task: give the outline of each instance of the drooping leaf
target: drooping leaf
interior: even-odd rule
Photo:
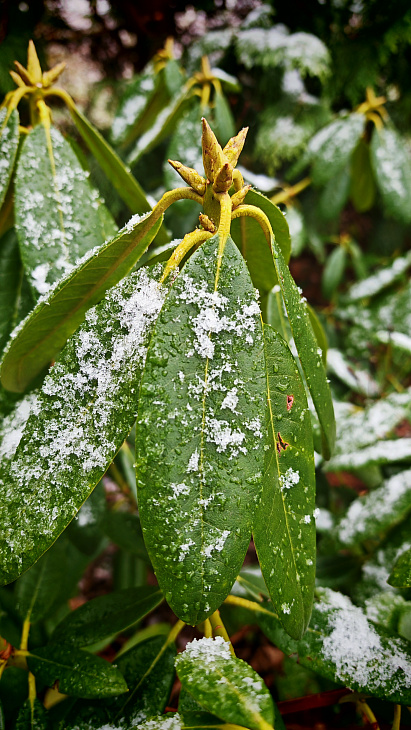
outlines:
[[[99,657],[82,650],[69,646],[48,645],[48,646],[30,651],[26,661],[30,670],[39,680],[51,687],[58,681],[59,692],[72,696],[92,699],[108,697],[127,692],[127,685],[122,675],[116,666]]]
[[[339,215],[348,199],[351,179],[349,166],[347,165],[335,174],[323,187],[320,194],[318,204],[318,211],[321,217],[326,221],[336,219]]]
[[[371,538],[375,538],[384,533],[389,529],[403,520],[411,510],[411,468],[398,473],[388,479],[380,486],[363,497],[359,497],[350,504],[346,513],[340,520],[335,529],[335,534],[340,544],[348,547],[356,545]]]
[[[19,417],[9,430],[3,443],[0,544],[1,582],[10,582],[40,557],[72,519],[108,467],[133,425],[137,411],[137,391],[152,326],[164,299],[165,288],[160,288],[155,277],[158,273],[140,269],[111,290],[101,304],[88,312],[85,322],[69,342],[45,380],[41,391],[24,400]]]
[[[328,370],[349,388],[349,389],[369,397],[378,395],[380,391],[378,384],[373,378],[368,371],[357,366],[345,357],[343,353],[335,348],[328,349],[327,362]]]
[[[337,119],[321,129],[309,142],[307,153],[312,162],[311,176],[315,185],[323,185],[341,171],[349,160],[353,151],[357,145],[364,128],[365,119],[361,114],[354,113],[344,118]]]
[[[137,514],[119,510],[106,510],[102,524],[102,528],[111,541],[124,550],[136,555],[144,560],[149,561],[142,534],[140,520]]]
[[[5,198],[12,174],[17,152],[19,140],[19,118],[17,110],[13,110],[6,122],[8,110],[5,106],[0,112],[0,205],[0,209],[3,204]]]
[[[62,593],[64,598],[64,587],[67,581],[67,547],[65,542],[57,541],[47,553],[34,565],[18,579],[15,590],[17,597],[19,614],[23,620],[33,624],[50,615],[50,610]]]
[[[127,161],[129,165],[133,165],[137,163],[142,156],[154,148],[173,131],[178,121],[187,107],[190,100],[191,90],[188,86],[184,86],[181,90],[158,115],[155,122],[139,139],[128,156]]]
[[[63,644],[81,647],[89,646],[109,637],[128,629],[157,607],[163,599],[160,589],[150,586],[131,588],[101,596],[91,600],[81,606],[76,610],[67,615],[54,631],[52,638],[53,644]]]
[[[366,278],[352,285],[346,295],[348,301],[353,302],[362,299],[374,296],[379,293],[402,277],[411,265],[411,251],[403,256],[396,258],[390,266],[381,268],[377,272]]]
[[[108,704],[111,717],[116,721],[124,717],[130,722],[138,718],[139,721],[150,718],[157,713],[164,711],[170,695],[175,676],[174,661],[176,650],[174,643],[167,643],[164,636],[158,636],[147,639],[120,656],[116,661],[116,665],[123,675],[129,689],[129,693],[116,699],[110,700]]]
[[[0,240],[0,353],[2,352],[12,329],[31,308],[32,302],[31,295],[27,296],[23,272],[19,254],[18,244],[14,229],[10,229]]]
[[[328,345],[328,341],[326,333],[324,328],[317,314],[313,308],[307,303],[307,308],[312,328],[318,345],[321,351],[321,355],[323,362],[325,368],[327,364]]]
[[[334,455],[323,468],[328,471],[337,471],[357,469],[368,467],[371,465],[381,465],[399,462],[411,462],[411,438],[398,438],[378,442],[360,449]]]
[[[224,95],[220,90],[217,90],[214,98],[214,122],[216,130],[216,134],[221,144],[224,145],[236,134],[235,124],[229,103]]]
[[[304,301],[300,298],[300,294],[281,253],[276,241],[272,241],[273,253],[273,259],[288,315],[291,328],[298,354],[322,429],[323,451],[325,458],[329,458],[334,449],[335,437],[335,420],[330,390],[321,356],[311,324],[307,308]]]
[[[254,519],[253,536],[264,579],[275,607],[287,632],[298,640],[303,634],[310,620],[315,578],[315,476],[310,415],[303,383],[294,359],[286,342],[266,324],[264,330],[268,405],[264,479],[261,500]]]
[[[351,174],[350,197],[356,210],[361,213],[367,211],[373,206],[376,195],[376,185],[370,159],[370,146],[361,138],[351,157]]]
[[[20,710],[16,721],[15,730],[49,730],[50,724],[46,711],[42,703],[38,699],[34,699],[33,705],[29,699],[23,705]]]
[[[411,587],[411,549],[408,549],[400,555],[396,562],[388,579],[389,584],[396,587]]]
[[[111,141],[115,145],[127,145],[146,130],[148,122],[152,124],[157,114],[169,99],[162,73],[156,74],[150,63],[141,74],[132,80],[122,97],[110,130]]]
[[[137,484],[140,515],[146,545],[161,587],[169,604],[178,616],[190,624],[196,624],[214,612],[225,598],[241,566],[249,541],[253,513],[259,492],[263,465],[262,426],[265,414],[265,384],[263,374],[261,326],[255,292],[242,258],[232,240],[228,240],[219,270],[217,252],[220,238],[216,235],[208,240],[190,259],[171,290],[157,324],[148,354],[140,391],[136,439]]]
[[[346,249],[342,246],[336,246],[328,257],[325,264],[322,277],[321,285],[323,294],[327,299],[331,299],[337,292],[337,289],[343,278],[347,261],[347,256]]]
[[[386,126],[381,129],[375,129],[371,141],[371,162],[380,193],[387,212],[395,219],[407,224],[411,221],[411,211],[409,203],[411,196],[411,164],[404,139],[395,129]]]
[[[15,185],[16,229],[19,241],[22,260],[35,296],[46,293],[54,282],[71,271],[78,258],[104,242],[98,211],[99,203],[97,193],[90,186],[87,176],[70,145],[55,128],[47,129],[40,123],[24,140],[17,167]]]
[[[254,285],[262,292],[268,292],[278,283],[270,249],[264,234],[258,222],[253,218],[248,216],[233,220],[231,230],[233,239],[246,260]],[[255,190],[250,190],[245,197],[244,204],[258,207],[266,214],[270,222],[277,243],[286,261],[290,259],[291,243],[287,220],[279,208],[263,195]]]
[[[151,206],[141,186],[120,158],[108,144],[102,136],[79,110],[75,105],[71,103],[69,110],[79,133],[108,179],[113,185],[121,198],[133,213],[143,214],[151,210]],[[160,227],[157,234],[157,240],[159,244],[167,242],[169,238],[165,229]]]
[[[4,387],[15,392],[23,392],[32,379],[47,365],[54,359],[69,337],[83,320],[87,309],[101,300],[105,291],[118,282],[128,273],[153,239],[161,224],[149,213],[141,217],[133,217],[125,227],[114,238],[94,252],[93,251],[70,273],[53,287],[48,296],[42,297],[29,317],[23,322],[8,345],[2,364],[1,378]]]
[[[194,639],[176,659],[177,673],[184,689],[191,693],[205,709],[230,723],[244,726],[253,730],[266,730],[267,724],[274,725],[274,704],[270,694],[262,679],[247,663],[232,656],[228,644],[220,637],[213,639]]]
[[[289,229],[291,241],[291,254],[295,257],[299,256],[302,252],[306,243],[307,234],[303,216],[299,210],[294,206],[289,206],[287,209],[286,218]]]
[[[408,642],[393,636],[369,621],[362,609],[352,604],[348,597],[328,589],[318,589],[322,600],[314,606],[313,613],[308,631],[300,641],[295,641],[289,638],[275,615],[258,614],[258,622],[265,635],[288,655],[294,654],[301,665],[308,668],[324,677],[343,684],[353,690],[401,704],[409,704],[411,697],[410,683],[411,671],[411,653]],[[270,603],[265,603],[264,608],[271,613]]]

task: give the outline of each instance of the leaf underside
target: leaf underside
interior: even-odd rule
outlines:
[[[211,614],[225,599],[241,566],[250,538],[253,512],[260,489],[263,466],[262,428],[265,415],[265,392],[262,335],[258,304],[244,261],[230,238],[227,242],[218,279],[217,252],[220,238],[216,235],[205,243],[191,258],[173,285],[155,329],[148,353],[140,391],[136,441],[137,481],[140,514],[146,545],[161,587],[173,611],[187,623],[196,624]]]

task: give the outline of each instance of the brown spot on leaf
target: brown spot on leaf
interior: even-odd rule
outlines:
[[[287,411],[290,411],[293,405],[294,401],[294,397],[291,393],[291,395],[287,395]]]
[[[289,444],[283,440],[280,433],[278,433],[277,436],[277,440],[276,447],[279,455],[280,454],[283,449],[285,451]]]

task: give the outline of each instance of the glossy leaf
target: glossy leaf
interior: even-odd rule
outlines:
[[[88,312],[85,322],[69,342],[47,377],[40,392],[23,401],[14,424],[11,416],[3,448],[1,503],[2,519],[0,538],[1,582],[10,582],[40,557],[72,519],[108,467],[133,425],[137,411],[137,392],[152,326],[164,299],[165,289],[160,289],[152,271],[141,268],[110,291],[105,300]]]
[[[339,542],[346,547],[354,546],[371,538],[375,538],[403,520],[411,510],[411,468],[398,473],[388,479],[379,487],[363,497],[359,497],[350,504],[346,513],[340,520],[335,529],[335,534]]]
[[[253,730],[267,730],[267,724],[274,725],[274,709],[272,697],[260,676],[245,662],[232,656],[228,644],[220,636],[215,639],[194,639],[176,659],[177,673],[184,689],[191,693],[205,709],[230,723],[244,726]]]
[[[411,587],[411,549],[408,549],[400,555],[396,562],[388,579],[389,584],[395,587]]]
[[[265,464],[262,496],[254,519],[253,536],[263,576],[274,605],[287,632],[298,640],[303,634],[310,620],[315,578],[315,476],[310,416],[304,386],[294,359],[286,342],[266,324],[264,330],[268,405],[265,452]]]
[[[18,608],[20,615],[23,620],[33,624],[49,616],[52,608],[62,593],[64,598],[64,587],[67,580],[67,547],[65,542],[57,541],[52,547],[40,560],[18,579],[15,590],[17,596]]]
[[[191,91],[186,85],[181,90],[160,113],[157,117],[155,122],[139,139],[128,156],[127,161],[129,165],[133,165],[137,163],[142,156],[154,148],[173,131],[177,122],[187,107]]]
[[[225,96],[221,91],[217,90],[214,99],[214,121],[216,129],[216,134],[221,144],[225,145],[231,137],[235,136],[236,130],[234,121],[230,106]]]
[[[366,212],[373,206],[376,195],[376,185],[370,159],[370,149],[368,144],[361,138],[353,153],[351,160],[351,174],[350,197],[355,209],[359,212]]]
[[[321,285],[323,294],[327,299],[331,299],[337,292],[337,289],[343,278],[347,261],[347,254],[345,248],[342,246],[336,246],[328,257],[325,264],[323,272]]]
[[[54,359],[69,337],[83,320],[86,312],[90,307],[100,301],[107,289],[116,284],[128,273],[153,239],[161,223],[153,220],[152,213],[139,217],[133,217],[115,237],[95,251],[91,251],[75,269],[55,285],[47,296],[41,298],[31,314],[21,325],[10,342],[4,356],[1,373],[2,383],[5,388],[17,392],[23,392],[32,379],[47,365]]]
[[[411,653],[408,642],[393,636],[369,621],[362,609],[352,604],[348,597],[328,589],[318,589],[322,600],[314,606],[313,613],[308,631],[300,641],[295,641],[289,638],[282,628],[276,615],[258,614],[258,623],[267,637],[288,655],[294,654],[301,665],[308,668],[326,678],[342,684],[353,690],[401,704],[409,704],[411,697],[410,683],[411,669]],[[271,612],[270,604],[266,603],[263,607]]]
[[[351,113],[348,117],[337,119],[321,129],[309,142],[307,152],[312,162],[311,176],[315,185],[324,185],[344,168],[350,158],[353,151],[357,145],[364,128],[365,120],[361,114]]]
[[[352,285],[347,293],[347,299],[351,302],[374,296],[379,293],[402,277],[411,265],[411,251],[403,256],[396,258],[390,266],[380,268],[377,272],[366,278]]]
[[[81,166],[71,146],[54,127],[48,130],[40,123],[24,140],[17,167],[15,183],[15,201],[16,229],[20,245],[21,256],[31,285],[36,297],[47,292],[51,284],[71,271],[78,258],[104,242],[98,210],[99,204],[97,193],[90,186],[86,173]]]
[[[34,699],[33,705],[30,700],[26,700],[26,701],[20,710],[16,721],[15,730],[49,730],[50,724],[46,711],[42,703],[38,699]]]
[[[144,560],[149,561],[142,534],[140,520],[137,514],[132,513],[119,510],[111,510],[106,512],[102,524],[102,528],[107,536],[119,547],[126,551],[136,555]]]
[[[145,587],[131,588],[101,596],[91,600],[81,606],[76,610],[67,615],[54,631],[52,639],[54,644],[63,644],[80,647],[89,646],[128,629],[157,607],[164,599],[158,588],[146,586]]]
[[[147,719],[164,710],[169,699],[175,676],[174,661],[176,650],[174,643],[167,643],[163,636],[158,636],[146,640],[123,654],[116,660],[116,664],[126,680],[129,690],[128,694],[112,700],[108,704],[111,716],[116,722],[121,718],[125,718],[129,721]]]
[[[312,328],[318,345],[321,351],[321,355],[323,362],[325,368],[327,364],[328,345],[328,341],[326,333],[324,328],[317,314],[313,308],[307,303],[307,308]]]
[[[291,328],[298,354],[322,429],[323,451],[325,458],[329,458],[334,449],[335,439],[335,420],[331,396],[322,359],[310,321],[308,311],[304,301],[300,299],[300,294],[281,253],[275,241],[272,241],[274,260],[273,258],[288,315]]]
[[[22,294],[23,274],[19,253],[18,244],[14,229],[10,229],[0,240],[0,353],[2,352],[9,336],[10,332],[18,321],[18,312]]]
[[[261,292],[269,292],[278,282],[273,264],[271,251],[264,234],[258,222],[250,217],[243,217],[232,221],[231,230],[233,239],[246,260],[254,284]],[[259,207],[268,217],[277,243],[286,261],[290,259],[291,243],[287,220],[278,207],[262,194],[254,190],[250,190],[245,197],[244,204]]]
[[[411,196],[411,164],[404,140],[395,129],[386,126],[379,130],[375,128],[371,142],[371,161],[379,190],[387,213],[395,219],[407,224],[411,222],[411,211],[409,203]]]
[[[74,104],[69,106],[69,110],[79,133],[108,179],[113,185],[124,202],[133,213],[143,214],[151,210],[151,206],[147,199],[145,192],[129,170],[119,157],[100,134]],[[164,243],[170,239],[162,226],[157,233],[157,240],[159,244]]]
[[[108,697],[127,692],[127,685],[121,673],[116,667],[105,660],[80,649],[64,646],[51,645],[47,647],[31,650],[27,658],[27,663],[30,671],[41,681],[51,688],[58,681],[59,692],[72,696],[92,699]]]
[[[262,426],[265,414],[265,385],[263,371],[262,334],[256,295],[241,255],[230,238],[227,243],[218,275],[217,261],[219,238],[217,234],[208,240],[189,260],[170,292],[156,326],[148,353],[140,391],[136,439],[137,482],[139,509],[145,542],[160,585],[170,606],[181,619],[195,625],[214,612],[225,598],[239,571],[249,542],[253,514],[260,489],[263,464]]]
[[[6,122],[8,109],[4,106],[0,111],[0,158],[1,162],[0,167],[0,207],[2,206],[6,195],[12,174],[17,152],[19,140],[19,118],[17,110],[13,110]]]

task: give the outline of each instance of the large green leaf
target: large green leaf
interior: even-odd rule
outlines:
[[[65,617],[55,630],[52,639],[53,643],[57,643],[80,647],[89,646],[109,637],[117,634],[131,627],[159,605],[163,599],[161,592],[158,588],[149,586],[130,588],[101,596],[89,601]]]
[[[50,725],[48,717],[43,705],[38,699],[35,699],[33,703],[28,699],[21,708],[16,721],[15,730],[49,730]]]
[[[220,237],[216,235],[208,240],[190,259],[171,290],[155,329],[149,350],[140,391],[136,441],[137,482],[140,516],[147,548],[165,597],[176,614],[188,623],[196,624],[216,610],[228,593],[241,566],[250,538],[253,514],[260,490],[264,457],[262,435],[266,401],[261,327],[256,294],[243,260],[236,246],[228,239],[219,271],[217,253]]]
[[[286,343],[269,325],[264,325],[268,404],[265,465],[262,497],[254,519],[253,536],[264,579],[275,607],[287,632],[295,638],[300,638],[307,627],[311,614],[315,577],[315,477],[311,423],[304,386],[294,359]]]
[[[87,174],[81,166],[71,146],[55,128],[47,129],[40,123],[24,140],[18,162],[15,184],[15,203],[16,229],[19,240],[22,260],[35,296],[46,293],[53,282],[70,272],[78,259],[93,248],[102,244],[104,240],[98,209],[99,205],[97,194],[91,187],[87,179]]]
[[[231,227],[232,236],[247,262],[253,283],[261,292],[266,292],[272,289],[277,283],[276,271],[273,265],[271,252],[265,236],[257,220],[251,217],[243,217],[233,220]],[[290,259],[291,243],[287,220],[278,207],[273,204],[270,200],[256,190],[250,190],[245,197],[244,204],[258,207],[266,214],[270,222],[277,243],[286,261]]]
[[[376,197],[376,185],[370,159],[370,146],[361,138],[353,153],[351,159],[351,174],[350,197],[355,208],[360,213],[368,211],[373,205]]]
[[[18,579],[15,590],[17,597],[18,609],[22,619],[32,624],[50,615],[50,610],[62,593],[64,601],[64,588],[67,581],[67,547],[65,542],[57,541],[52,547],[40,560]]]
[[[170,695],[175,675],[174,666],[174,661],[176,650],[174,643],[167,643],[163,635],[147,639],[120,656],[116,661],[116,665],[123,675],[129,689],[129,693],[109,702],[110,714],[116,721],[120,718],[125,718],[130,721],[137,719],[141,720],[146,719],[164,710]]]
[[[388,579],[389,584],[396,587],[411,587],[411,549],[408,549],[401,554],[397,560]]]
[[[274,263],[289,319],[291,328],[298,354],[322,429],[323,451],[325,458],[329,458],[334,449],[335,439],[335,420],[331,395],[321,355],[322,351],[318,347],[316,338],[314,334],[305,301],[301,299],[299,291],[291,275],[280,250],[275,240],[272,241]]]
[[[359,140],[364,129],[365,119],[361,114],[353,113],[346,117],[337,119],[321,129],[309,142],[307,153],[312,162],[311,176],[315,185],[322,185],[328,182],[332,177],[340,172],[348,162]]]
[[[27,657],[27,663],[30,670],[36,677],[51,688],[57,681],[60,693],[83,698],[103,698],[127,692],[127,685],[121,673],[116,667],[105,660],[80,649],[64,646],[52,645],[30,651]]]
[[[371,161],[379,190],[387,212],[392,217],[406,224],[411,222],[411,209],[410,205],[411,193],[411,165],[405,139],[393,128],[383,126],[382,130],[375,128],[371,142]]]
[[[170,99],[161,72],[156,74],[152,65],[150,63],[141,74],[132,80],[122,97],[111,127],[110,136],[114,145],[127,145],[147,129],[147,120],[152,123],[159,111]]]
[[[232,656],[228,644],[221,637],[213,638],[194,639],[176,659],[177,673],[184,689],[191,693],[206,710],[220,717],[229,723],[244,726],[253,730],[267,730],[267,724],[274,725],[274,710],[273,701],[268,689],[259,675],[245,662]]]
[[[411,510],[411,468],[393,476],[386,480],[382,486],[355,500],[350,504],[346,513],[340,520],[335,529],[335,534],[339,542],[345,547],[351,547],[371,538],[375,538],[403,520]]]
[[[17,110],[13,110],[6,122],[8,110],[5,106],[0,112],[0,209],[4,201],[12,174],[18,147],[19,139],[19,118]]]
[[[11,340],[4,356],[1,373],[2,383],[5,388],[17,392],[22,392],[36,375],[54,359],[69,337],[83,320],[88,308],[100,301],[105,291],[118,282],[128,273],[153,239],[161,222],[153,220],[152,213],[148,213],[141,217],[135,215],[115,237],[103,245],[96,251],[91,251],[75,269],[56,284],[48,295],[42,297],[31,314],[20,326]]]
[[[32,303],[31,296],[27,296],[28,293],[20,259],[18,244],[14,229],[10,229],[0,240],[0,353],[2,352],[9,336],[10,332],[20,319],[30,311]]]
[[[47,377],[40,392],[26,399],[18,406],[16,420],[9,416],[9,428],[2,443],[1,492],[0,562],[2,583],[13,580],[37,560],[69,523],[104,473],[133,425],[137,411],[137,392],[152,326],[164,299],[165,289],[160,288],[155,278],[158,273],[143,268],[132,274],[109,292],[105,300],[88,312],[85,322],[69,342]]]
[[[320,602],[315,604],[309,628],[300,642],[290,639],[283,629],[276,615],[258,614],[258,623],[266,635],[281,649],[288,655],[294,654],[300,664],[331,680],[341,683],[351,689],[370,695],[402,704],[410,704],[411,696],[411,651],[407,642],[391,635],[378,626],[373,625],[367,618],[362,609],[352,604],[349,598],[330,589],[318,589],[322,597]],[[272,612],[270,603],[263,605],[267,612]]]
[[[145,192],[130,171],[102,136],[78,109],[74,104],[70,104],[69,109],[75,124],[81,136],[108,179],[113,185],[121,198],[133,213],[142,214],[151,211],[151,206],[147,199]],[[165,229],[161,227],[156,238],[159,244],[167,242],[169,238]]]

